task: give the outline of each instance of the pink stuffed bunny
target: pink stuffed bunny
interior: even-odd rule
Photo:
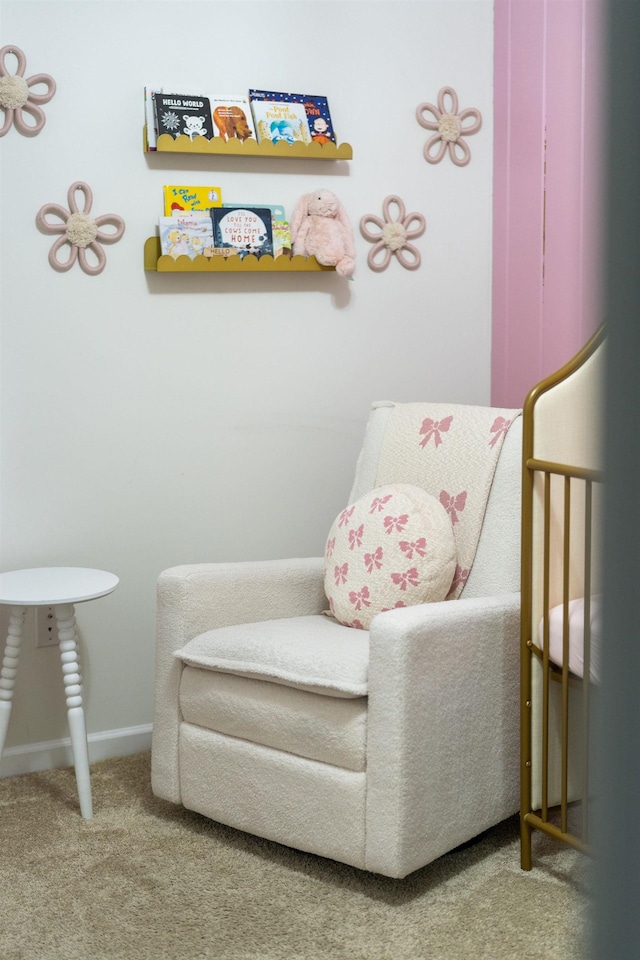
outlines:
[[[355,265],[355,245],[352,227],[341,203],[337,196],[329,190],[320,189],[312,193],[303,195],[298,202],[294,211],[290,226],[294,255],[313,256],[323,265],[336,267],[336,272],[342,277],[352,277]]]

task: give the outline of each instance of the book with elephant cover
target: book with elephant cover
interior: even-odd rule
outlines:
[[[208,98],[203,96],[166,93],[157,92],[154,96],[158,135],[168,134],[175,139],[181,135],[187,135],[192,141],[197,135],[210,139],[214,136],[210,102]]]
[[[241,257],[251,254],[259,257],[265,254],[273,255],[272,213],[268,207],[242,206],[212,207],[210,212],[213,229],[214,245],[219,248],[232,247],[238,250]]]
[[[256,139],[256,132],[254,127],[251,109],[248,97],[244,95],[231,95],[227,96],[218,95],[210,97],[213,124],[215,136],[221,137],[226,141],[236,138],[244,142],[251,138]]]
[[[327,98],[325,96],[249,89],[249,100],[298,103],[304,106],[311,139],[317,142],[323,143],[331,141],[335,143],[336,139]]]

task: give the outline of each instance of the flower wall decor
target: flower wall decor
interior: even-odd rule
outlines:
[[[64,272],[70,269],[78,259],[83,271],[90,275],[99,275],[106,265],[106,256],[100,244],[116,243],[124,235],[125,225],[123,218],[113,214],[106,214],[94,219],[89,216],[93,200],[92,191],[86,183],[76,181],[70,187],[67,194],[69,206],[68,210],[58,204],[52,203],[44,205],[37,214],[36,219],[37,224],[42,231],[49,234],[62,234],[52,246],[48,257],[50,265],[57,271]],[[70,247],[68,260],[58,260],[58,252],[67,243]],[[77,191],[84,193],[84,209],[79,211],[75,195]],[[88,261],[87,252],[90,248],[97,260],[97,264],[92,264]],[[58,224],[48,222],[47,216],[59,217],[62,223]],[[99,228],[108,224],[115,228],[113,232],[104,232]]]
[[[13,124],[19,132],[26,136],[35,136],[41,131],[47,119],[40,105],[49,102],[57,91],[54,79],[47,74],[37,74],[25,80],[26,58],[22,50],[14,45],[6,45],[0,49],[0,107],[5,113],[4,123],[0,129],[0,137],[5,135]],[[12,76],[7,67],[5,58],[9,55],[13,55],[17,62],[17,71]],[[30,88],[41,83],[48,89],[46,93],[37,94]],[[23,114],[28,114],[34,119],[35,123],[27,123]]]
[[[450,158],[455,165],[462,167],[469,163],[471,155],[468,145],[462,138],[477,133],[482,125],[482,118],[479,110],[475,108],[468,108],[458,113],[459,108],[457,95],[451,87],[445,86],[438,92],[437,106],[430,103],[421,103],[416,110],[416,117],[419,124],[427,130],[436,131],[424,146],[424,157],[431,165],[440,162],[448,151]],[[475,122],[465,127],[464,121],[472,117]],[[435,120],[425,118],[424,113],[431,113]],[[447,107],[447,97],[451,101]],[[432,151],[437,147],[437,152]]]
[[[409,270],[417,270],[421,263],[420,252],[409,241],[422,235],[426,228],[426,220],[420,213],[406,214],[404,202],[397,195],[390,195],[383,202],[383,220],[371,214],[361,217],[360,230],[363,237],[374,244],[368,255],[367,261],[371,271],[380,272],[386,269],[393,254],[403,267]],[[390,209],[393,204],[397,207],[397,218],[393,220]],[[379,231],[374,232],[369,229],[369,224],[373,224]],[[415,221],[416,226],[410,229],[410,224]]]

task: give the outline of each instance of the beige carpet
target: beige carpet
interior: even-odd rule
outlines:
[[[73,769],[0,779],[0,956],[5,960],[175,960],[322,960],[329,957],[356,960],[423,958],[430,960],[534,960],[572,960],[586,956],[583,940],[590,868],[588,859],[537,835],[533,872],[520,871],[517,817],[401,881],[382,878],[243,834],[153,798],[149,784],[149,754],[100,762],[91,767],[95,818],[86,822],[79,817]]]

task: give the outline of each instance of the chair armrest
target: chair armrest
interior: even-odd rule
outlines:
[[[367,834],[366,869],[401,877],[517,811],[519,794],[519,677],[520,593],[492,597],[472,598],[392,610],[375,618],[370,629],[370,647],[367,767]]]
[[[171,652],[181,648],[186,642],[202,632],[229,625],[320,613],[328,606],[323,585],[323,558],[302,558],[282,560],[229,563],[212,563],[178,566],[161,572],[157,582],[158,642],[171,648]]]
[[[180,720],[178,696],[182,664],[172,655],[192,638],[206,631],[233,624],[318,614],[329,606],[324,591],[324,558],[300,558],[284,560],[184,565],[168,569],[159,575],[157,586],[157,626],[152,747],[152,785],[156,795],[180,803],[178,768],[178,735]]]

